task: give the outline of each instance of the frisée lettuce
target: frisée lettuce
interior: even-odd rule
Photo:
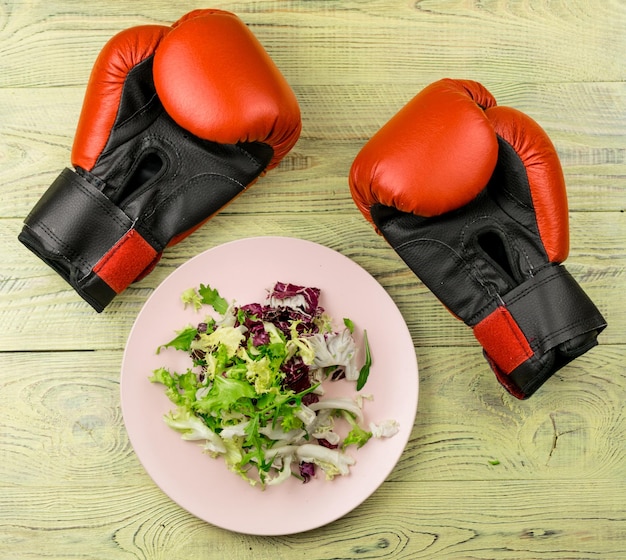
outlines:
[[[229,469],[254,486],[276,485],[294,476],[307,483],[319,468],[329,480],[339,475],[348,475],[356,460],[346,451],[350,446],[363,447],[371,438],[392,437],[398,430],[397,422],[387,419],[379,424],[372,422],[366,425],[362,408],[365,398],[324,397],[324,382],[349,382],[361,389],[366,382],[371,365],[371,355],[367,335],[364,330],[365,362],[360,369],[356,363],[357,350],[353,334],[356,327],[350,319],[344,319],[343,327],[336,330],[331,319],[319,304],[320,289],[278,282],[268,292],[265,302],[239,306],[222,298],[216,289],[204,284],[184,291],[181,298],[184,305],[204,314],[201,320],[178,331],[173,339],[157,348],[157,353],[168,351],[184,352],[190,357],[190,366],[183,372],[175,372],[163,367],[153,371],[149,381],[163,385],[166,395],[176,407],[163,417],[168,426],[180,433],[183,439],[202,442],[203,450],[213,457],[223,457]]]

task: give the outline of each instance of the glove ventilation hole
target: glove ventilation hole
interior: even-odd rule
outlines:
[[[160,155],[155,152],[148,152],[142,155],[129,178],[118,194],[118,200],[123,200],[127,198],[131,195],[137,192],[145,185],[151,182],[160,174],[164,167],[165,163]]]
[[[163,167],[164,163],[161,157],[156,152],[150,152],[143,155],[135,169],[128,183],[129,186],[134,187],[135,190],[152,180],[160,171]]]
[[[514,282],[515,274],[509,258],[509,252],[505,243],[501,236],[497,233],[493,231],[481,232],[477,237],[477,244],[484,253],[508,278],[512,282]]]

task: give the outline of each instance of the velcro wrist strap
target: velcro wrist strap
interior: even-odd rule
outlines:
[[[102,310],[113,298],[139,276],[144,269],[157,257],[157,252],[134,228],[133,220],[91,183],[70,169],[64,169],[38,202],[25,220],[24,228],[19,237],[23,243],[69,282],[78,293],[98,311]]]
[[[581,287],[562,265],[552,264],[539,271],[536,275],[505,295],[500,306],[474,327],[474,333],[503,384],[502,376],[511,375],[515,385],[535,388],[555,371],[596,344],[597,335],[606,327],[606,321]],[[542,363],[542,357],[558,347],[560,355]],[[569,347],[568,342],[580,340]]]

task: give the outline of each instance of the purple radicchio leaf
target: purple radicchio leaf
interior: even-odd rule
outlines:
[[[263,321],[274,324],[286,337],[290,337],[290,327],[292,321],[301,321],[296,325],[296,330],[298,334],[305,332],[313,334],[320,331],[313,321],[314,316],[310,316],[297,309],[287,307],[277,308],[268,305],[252,304],[240,307],[244,312],[253,316],[262,324]],[[245,326],[250,330],[250,326],[246,321]]]
[[[330,443],[327,439],[321,438],[317,440],[319,445],[320,445],[329,449],[336,449],[338,448],[338,444],[334,444]]]
[[[263,306],[256,303],[241,306],[237,315],[240,319],[243,311],[243,325],[247,328],[246,338],[252,337],[252,342],[256,347],[270,343],[270,339],[269,335],[266,331],[262,320],[263,314]],[[239,320],[237,320],[236,325],[240,324]]]
[[[320,399],[318,395],[314,393],[308,393],[302,397],[302,401],[301,402],[305,405],[310,405],[319,402]]]
[[[315,315],[318,311],[318,306],[320,294],[320,289],[312,287],[305,287],[288,283],[278,282],[277,281],[269,297],[278,300],[283,300],[297,296],[302,296],[304,301],[304,306],[300,306],[304,314],[311,316]]]
[[[281,367],[281,371],[285,373],[285,376],[283,380],[283,386],[294,391],[295,393],[299,393],[311,387],[311,384],[309,374],[309,367],[303,362],[302,358],[298,356],[294,356],[284,363]]]
[[[300,474],[303,480],[303,484],[309,482],[312,477],[315,476],[315,464],[308,462],[301,462],[299,466]]]

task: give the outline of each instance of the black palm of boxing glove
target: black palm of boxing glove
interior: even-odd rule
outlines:
[[[78,293],[99,312],[131,283],[151,272],[165,248],[183,239],[270,169],[276,166],[295,144],[301,129],[300,109],[292,90],[250,30],[233,14],[218,10],[194,10],[172,26],[148,25],[131,28],[116,35],[105,45],[92,70],[72,151],[73,170],[66,168],[29,213],[18,239],[67,280]]]
[[[515,109],[498,106],[490,93],[477,82],[444,79],[427,87],[394,116],[363,148],[352,165],[350,177],[351,192],[359,209],[448,310],[471,327],[500,383],[517,398],[526,399],[558,370],[597,344],[597,337],[607,324],[597,308],[561,263],[569,252],[568,211],[564,179],[558,156],[549,138],[535,121]]]

